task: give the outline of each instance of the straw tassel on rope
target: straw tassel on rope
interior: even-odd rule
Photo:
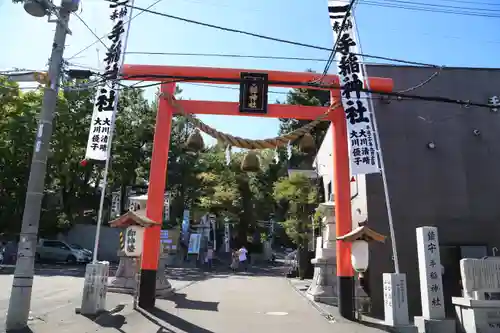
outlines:
[[[198,152],[203,150],[204,148],[204,143],[203,138],[200,133],[200,131],[197,127],[189,136],[186,143],[186,148],[191,151]]]
[[[304,153],[310,154],[315,152],[316,148],[315,144],[314,139],[310,133],[305,133],[302,137],[299,142],[299,149]]]
[[[258,156],[256,152],[254,151],[248,151],[245,155],[242,161],[241,166],[241,170],[245,172],[256,172],[260,171],[260,161]]]

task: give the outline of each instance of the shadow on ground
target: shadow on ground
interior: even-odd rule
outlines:
[[[196,310],[207,311],[212,311],[217,312],[218,308],[219,302],[210,302],[198,300],[194,300],[188,299],[186,294],[181,293],[177,293],[172,296],[166,299],[175,303],[175,308],[184,309]]]
[[[159,330],[155,333],[169,333],[174,332],[168,326],[175,328],[187,333],[216,333],[212,331],[196,325],[156,307],[149,310],[140,309],[136,310],[143,315],[147,319],[159,327]]]

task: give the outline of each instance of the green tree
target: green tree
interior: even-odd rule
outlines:
[[[280,179],[274,186],[274,197],[276,201],[285,201],[288,207],[287,219],[283,224],[286,232],[297,246],[298,250],[299,276],[303,279],[305,271],[304,271],[307,259],[308,242],[309,242],[312,225],[311,217],[314,211],[317,195],[317,187],[304,174],[296,173],[289,177]]]
[[[316,106],[330,106],[330,96],[329,91],[325,90],[308,89],[300,88],[295,88],[288,92],[285,103],[293,105]],[[300,152],[294,148],[294,152],[289,162],[289,167],[311,168],[315,155],[316,154],[308,155]],[[280,123],[279,134],[287,133],[297,129],[305,125],[311,121],[309,120],[285,119],[280,119]],[[316,149],[319,149],[330,123],[329,121],[324,121],[319,124],[310,132],[314,139],[316,147]],[[306,71],[313,72],[310,69]]]

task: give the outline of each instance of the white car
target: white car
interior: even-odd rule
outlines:
[[[69,264],[83,263],[87,263],[92,260],[92,256],[85,251],[73,248],[65,242],[57,240],[48,240],[42,239],[39,243],[36,250],[36,256],[35,258],[37,262],[46,261],[61,262],[65,262]]]

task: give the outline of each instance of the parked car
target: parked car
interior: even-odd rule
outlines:
[[[93,256],[93,252],[91,250],[84,248],[78,244],[70,244],[70,248],[71,247],[74,249],[79,250],[83,252],[89,256],[91,257]]]
[[[92,256],[86,252],[82,250],[73,248],[70,245],[63,241],[55,240],[51,240],[41,239],[37,245],[35,261],[39,262],[44,261],[65,262],[70,264],[83,263],[87,263],[92,260]]]

